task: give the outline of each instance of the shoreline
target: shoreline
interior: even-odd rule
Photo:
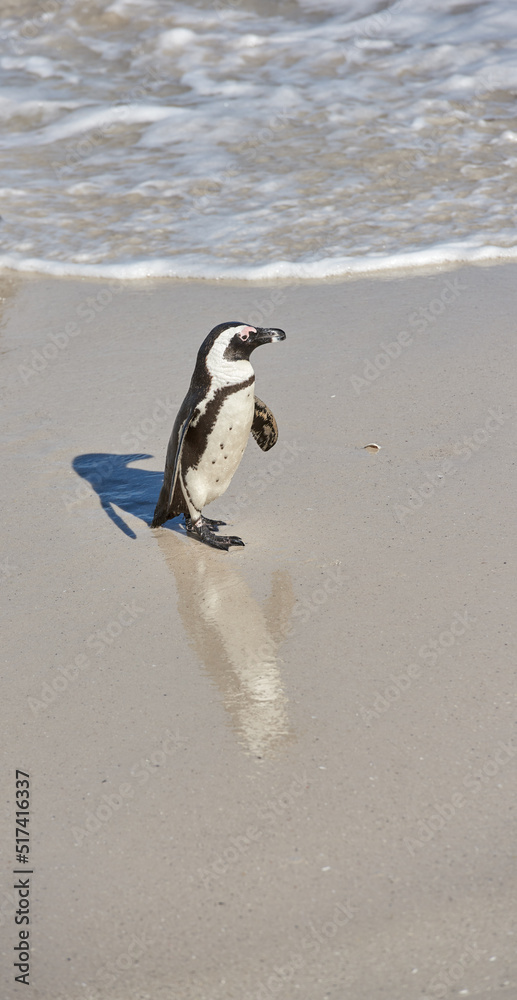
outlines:
[[[212,259],[203,260],[199,265],[182,263],[175,265],[174,258],[159,258],[112,264],[80,264],[39,259],[20,259],[13,255],[0,255],[0,275],[12,273],[45,277],[99,280],[113,280],[125,282],[153,280],[186,281],[247,284],[307,282],[360,280],[380,276],[389,278],[417,276],[443,269],[471,266],[485,266],[509,264],[517,260],[517,246],[501,247],[491,245],[471,246],[467,240],[459,243],[436,244],[424,249],[385,255],[373,254],[367,257],[348,256],[296,262],[281,260],[274,263],[247,267],[214,263]]]

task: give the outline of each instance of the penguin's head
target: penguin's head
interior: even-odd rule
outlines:
[[[287,337],[282,329],[256,327],[239,322],[226,322],[214,327],[201,346],[198,355],[198,368],[207,372],[209,377],[222,381],[231,383],[247,376],[252,369],[249,363],[251,352],[260,345],[283,340]]]
[[[220,324],[213,329],[206,340],[202,349],[210,344],[209,349],[217,345],[218,351],[226,361],[239,361],[248,360],[253,350],[264,344],[283,340],[287,337],[282,329],[256,327],[238,322],[228,322]]]

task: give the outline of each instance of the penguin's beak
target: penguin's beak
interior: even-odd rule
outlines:
[[[276,328],[256,328],[256,332],[250,335],[250,339],[252,339],[254,346],[258,346],[264,344],[276,341],[282,341],[286,339],[286,335],[283,330]]]

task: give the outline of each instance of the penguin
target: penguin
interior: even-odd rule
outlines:
[[[287,334],[281,329],[255,327],[232,320],[215,326],[201,345],[189,389],[176,418],[168,446],[163,483],[151,526],[155,528],[180,514],[184,514],[187,533],[215,548],[228,551],[230,546],[244,546],[240,537],[215,534],[224,522],[206,519],[202,513],[204,506],[221,496],[227,489],[240,463],[251,433],[263,451],[271,450],[278,438],[278,428],[272,412],[254,393],[255,374],[249,359],[252,351],[263,344],[285,340]]]

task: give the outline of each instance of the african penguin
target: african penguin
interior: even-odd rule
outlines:
[[[200,347],[189,390],[176,417],[167,452],[164,479],[151,527],[158,527],[166,521],[183,513],[187,531],[212,547],[228,550],[230,545],[245,545],[237,536],[220,536],[215,533],[223,522],[206,519],[202,514],[203,507],[225,493],[242,458],[251,432],[262,450],[267,451],[274,446],[278,437],[278,428],[272,412],[254,393],[255,375],[249,359],[253,350],[260,345],[286,339],[285,331],[279,329],[257,328],[238,322],[227,322],[215,326]]]

